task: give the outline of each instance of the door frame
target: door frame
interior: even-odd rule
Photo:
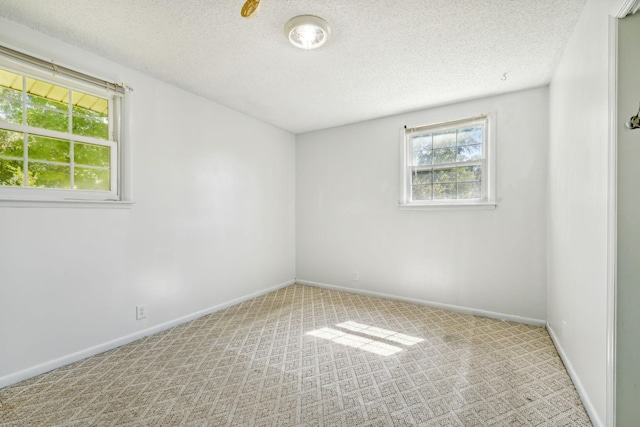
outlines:
[[[606,426],[615,427],[616,423],[616,354],[617,286],[617,129],[618,113],[617,109],[618,87],[618,24],[619,20],[630,14],[637,12],[640,8],[640,0],[610,0],[611,7],[609,17],[609,73],[608,106],[609,118],[608,155],[608,169],[607,250],[607,292],[606,359]]]

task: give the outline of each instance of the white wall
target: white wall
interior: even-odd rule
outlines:
[[[609,8],[605,0],[589,0],[567,46],[550,85],[549,211],[548,282],[547,318],[549,327],[595,425],[601,425],[606,418],[607,328],[608,233],[609,125],[608,112],[609,90]]]
[[[294,135],[101,58],[5,20],[0,20],[0,39],[7,44],[105,78],[125,82],[134,88],[130,101],[133,198],[136,203],[130,209],[0,208],[0,387],[77,357],[120,343],[156,326],[292,281],[295,275]],[[135,321],[135,304],[146,304],[149,318]]]
[[[640,170],[637,165],[640,154],[640,129],[632,130],[625,129],[624,124],[637,110],[640,99],[640,87],[637,82],[640,71],[640,12],[621,20],[619,24],[618,77],[618,175],[618,216],[617,321],[617,391],[616,420],[618,426],[630,426],[638,424],[640,395],[640,371],[638,367],[638,357],[640,350],[640,267],[638,261],[640,257],[640,198],[638,198],[638,184],[640,180]]]
[[[546,318],[546,195],[548,132],[548,88],[539,88],[522,92],[509,94],[299,135],[296,140],[296,203],[297,279],[312,282],[349,288],[539,320]],[[425,124],[493,111],[497,113],[497,147],[498,207],[494,210],[403,210],[398,208],[400,171],[400,132],[403,125]],[[361,274],[358,282],[351,280],[354,270]]]

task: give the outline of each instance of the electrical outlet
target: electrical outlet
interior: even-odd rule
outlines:
[[[145,319],[147,311],[146,312],[146,307],[142,305],[138,305],[140,306],[136,306],[136,319],[138,320]]]
[[[355,281],[359,281],[359,272],[355,271],[352,274],[352,280]]]

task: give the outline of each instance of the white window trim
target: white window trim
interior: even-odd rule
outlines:
[[[400,159],[400,199],[397,206],[401,209],[414,210],[422,210],[495,209],[497,205],[496,189],[497,185],[496,174],[496,120],[496,112],[476,114],[461,118],[459,117],[447,120],[443,120],[430,124],[423,124],[412,126],[406,126],[400,129],[401,154]],[[454,127],[458,124],[480,119],[486,117],[486,123],[484,147],[486,151],[483,169],[483,190],[484,198],[476,200],[447,200],[435,201],[431,200],[421,201],[414,201],[410,200],[411,179],[410,170],[413,154],[408,148],[407,128],[421,128],[425,129],[434,128]]]
[[[73,77],[73,72],[97,81],[102,80],[75,70],[50,63],[51,67],[63,69],[66,73],[57,74],[52,78],[53,73],[44,66],[49,62],[27,54],[23,54],[25,58],[33,59],[35,63],[29,63],[25,60],[5,55],[4,51],[0,51],[0,66],[6,69],[57,85],[62,85],[100,97],[109,96],[109,130],[110,140],[99,140],[89,137],[64,133],[42,129],[36,130],[39,135],[72,140],[77,142],[94,143],[110,147],[111,181],[115,184],[111,191],[80,190],[0,186],[0,207],[14,207],[18,208],[31,207],[128,208],[135,204],[131,199],[129,149],[129,119],[126,114],[129,110],[130,95],[124,96],[122,87],[128,92],[133,91],[129,86],[119,85],[117,91],[111,88],[116,86],[107,82],[105,89]],[[22,132],[29,132],[30,126],[2,122],[2,128]]]

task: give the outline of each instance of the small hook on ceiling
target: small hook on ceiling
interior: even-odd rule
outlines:
[[[507,79],[507,74],[511,72],[510,71],[506,71],[508,72],[503,73],[503,75],[501,79],[502,81],[506,81]]]

